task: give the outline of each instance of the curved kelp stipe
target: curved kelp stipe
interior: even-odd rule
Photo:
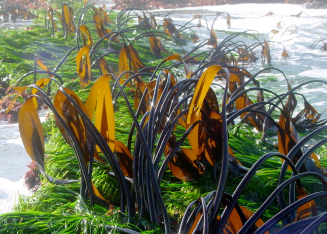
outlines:
[[[63,83],[63,81],[59,75],[54,72],[47,71],[41,70],[35,70],[37,71],[32,71],[25,74],[18,80],[15,86],[18,86],[20,82],[28,76],[34,74],[32,75],[37,74],[46,74],[50,76],[48,77],[56,77],[60,82],[60,83],[54,79],[53,80],[57,82],[60,85],[64,84]]]
[[[304,234],[313,232],[321,223],[326,222],[327,218],[327,214],[325,211],[325,213],[321,215],[315,220],[305,227],[300,234]]]
[[[323,191],[325,192],[319,192],[312,194],[309,195],[293,203],[277,214],[273,218],[269,220],[255,232],[256,234],[259,233],[263,233],[273,226],[274,225],[284,217],[297,208],[306,203],[316,198],[325,197],[326,197],[327,193],[327,191]]]
[[[135,124],[138,132],[138,136],[139,136],[145,153],[148,169],[149,169],[152,176],[150,177],[151,183],[151,185],[154,190],[157,201],[163,216],[165,229],[166,233],[170,233],[171,232],[169,224],[169,218],[164,205],[162,198],[160,194],[160,190],[156,181],[157,181],[156,174],[153,166],[152,159],[150,151],[151,144],[149,144],[144,135],[141,127],[138,123],[137,119],[132,109],[131,105],[129,105],[128,98],[122,89],[121,84],[117,83],[118,87],[120,90],[126,102],[128,108]]]
[[[123,197],[122,196],[121,203],[121,210],[124,211],[125,209],[125,204],[124,206],[125,201],[127,202],[128,212],[129,216],[133,217],[134,215],[134,208],[131,203],[130,193],[124,176],[121,171],[117,161],[110,148],[103,137],[102,138],[101,134],[96,128],[88,117],[87,115],[80,107],[76,102],[64,89],[60,89],[60,93],[61,91],[65,97],[72,103],[83,120],[84,124],[85,122],[85,126],[89,131],[89,132],[93,137],[94,142],[95,142],[100,149],[108,163],[112,166],[114,172],[117,177],[123,192],[121,193]]]
[[[285,234],[294,233],[298,234],[299,233],[307,227],[312,223],[319,218],[319,216],[315,216],[315,217],[310,218],[299,221],[295,223],[290,224],[287,226],[276,232],[278,233],[275,234]],[[308,233],[307,231],[306,233]]]
[[[283,100],[291,94],[296,90],[305,85],[312,83],[322,83],[327,84],[327,82],[320,80],[310,80],[312,81],[308,81],[298,85],[295,87],[291,89],[280,97],[279,102],[278,100],[275,104],[277,105]],[[268,115],[271,115],[275,108],[271,108],[268,113]],[[266,126],[266,121],[265,124]],[[263,131],[264,133],[264,130]]]
[[[318,43],[321,42],[323,43],[323,45],[320,49],[324,51],[326,51],[327,49],[327,42],[326,44],[325,39],[320,39],[322,40],[318,40],[312,43],[310,47],[311,50],[313,50]]]
[[[79,140],[76,136],[75,128],[71,130],[71,124],[67,125],[67,121],[58,111],[58,105],[56,108],[55,104],[52,104],[49,98],[46,95],[42,97],[44,101],[49,107],[55,115],[57,123],[61,129],[64,133],[64,137],[65,137],[72,147],[74,151],[79,162],[80,170],[81,170],[82,178],[81,192],[82,197],[86,197],[85,196],[84,186],[86,185],[87,190],[89,194],[90,200],[90,205],[94,205],[95,198],[102,203],[106,202],[101,195],[93,185],[91,179],[88,175],[88,172],[85,161],[85,148],[81,145]],[[41,92],[43,90],[38,90]],[[92,164],[92,159],[91,162]]]
[[[163,174],[168,164],[177,151],[178,150],[179,150],[181,145],[188,135],[193,129],[197,124],[201,124],[203,122],[201,121],[196,121],[198,122],[193,123],[176,144],[172,150],[171,149],[169,153],[167,156],[161,166],[159,170],[158,177],[158,183],[160,184]],[[178,119],[177,117],[175,121],[179,120]]]
[[[258,218],[260,218],[265,211],[282,191],[285,188],[292,183],[297,181],[301,178],[307,176],[314,176],[318,178],[324,185],[325,189],[327,189],[327,181],[322,177],[318,174],[313,172],[306,172],[304,173],[298,174],[292,177],[281,184],[274,190],[266,200],[257,210],[247,221],[244,225],[240,230],[240,233],[247,233],[247,232],[250,228],[256,222]],[[285,208],[285,211],[281,211],[278,213],[282,216],[284,216],[288,215],[288,213],[292,212],[298,208],[295,204],[301,203],[301,204],[297,206],[300,206],[306,203],[301,199],[294,203],[293,203]],[[271,219],[272,223],[274,219],[278,219],[278,216]],[[262,228],[266,225],[266,222],[263,226],[258,229],[258,232]],[[267,229],[266,229],[259,233],[263,233],[267,231]],[[306,196],[305,199],[308,199],[308,196],[312,196],[313,194]],[[280,220],[274,220],[277,222]],[[323,193],[327,193],[325,192],[320,192]],[[291,165],[293,164],[288,164]]]
[[[234,208],[234,206],[239,198],[241,194],[250,180],[255,174],[261,165],[268,159],[276,156],[285,159],[287,163],[291,166],[296,176],[297,172],[292,162],[285,156],[279,153],[270,153],[261,157],[251,168],[244,177],[235,190],[230,201],[230,202],[223,212],[221,216],[221,218],[217,227],[216,228],[216,233],[218,233],[222,230],[230,215],[230,214]],[[245,226],[242,227],[245,229]],[[250,224],[249,227],[251,227]],[[253,220],[256,221],[258,220]],[[245,232],[247,231],[246,229]]]
[[[326,139],[324,139],[319,142],[313,147],[312,147],[304,154],[298,160],[296,164],[296,167],[298,171],[306,161],[306,169],[310,171],[314,171],[326,178],[326,175],[311,161],[307,161],[310,156],[314,153],[314,151],[322,145],[326,143]],[[301,147],[316,135],[327,129],[327,125],[316,130],[308,135],[300,141],[292,148],[287,156],[292,160],[295,155],[301,148]],[[278,180],[278,184],[280,184],[284,181],[286,174],[287,166],[283,164],[281,168],[281,170],[280,175]],[[295,202],[294,187],[292,184],[293,188],[294,189],[290,189],[290,203]],[[284,200],[283,196],[279,196],[278,198],[281,204],[282,204],[283,200]],[[280,207],[283,208],[283,206]]]
[[[227,142],[228,137],[227,122],[226,115],[227,93],[228,92],[224,92],[223,99],[221,115],[222,117],[222,135],[223,139],[227,139],[223,141],[222,149],[223,149],[222,155],[221,170],[218,184],[215,196],[213,199],[213,208],[210,219],[211,221],[217,217],[218,210],[220,205],[223,194],[224,189],[226,184],[226,180],[223,179],[226,178],[228,174],[228,167],[229,159],[228,161],[229,155],[228,148],[228,140]],[[225,69],[226,75],[226,85],[225,89],[226,91],[228,87],[229,75],[229,71]]]

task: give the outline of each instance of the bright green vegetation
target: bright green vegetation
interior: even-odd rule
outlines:
[[[47,105],[52,111],[41,130],[33,97],[19,100],[24,103],[19,121],[25,147],[40,171],[41,185],[32,197],[20,197],[13,213],[0,215],[0,233],[178,233],[211,233],[219,228],[222,233],[235,233],[250,222],[249,212],[262,212],[258,223],[249,226],[249,232],[263,229],[262,224],[277,219],[270,231],[280,228],[296,229],[296,225],[308,225],[327,213],[326,198],[326,185],[327,149],[324,141],[315,151],[321,158],[317,160],[311,155],[302,167],[300,160],[306,156],[304,150],[291,150],[312,141],[325,140],[324,134],[316,132],[306,140],[302,141],[294,136],[297,131],[324,129],[325,121],[319,120],[320,116],[307,101],[302,115],[294,115],[296,98],[291,87],[277,94],[260,87],[257,79],[245,70],[247,64],[255,62],[254,49],[262,48],[262,61],[269,65],[271,58],[268,43],[259,36],[247,33],[231,34],[218,46],[214,30],[207,36],[211,39],[199,43],[192,52],[184,52],[181,46],[192,36],[185,24],[177,31],[166,16],[160,16],[166,29],[166,35],[163,27],[150,25],[152,15],[140,14],[141,20],[139,25],[133,9],[100,16],[100,9],[88,4],[75,15],[75,25],[87,25],[89,34],[84,27],[79,27],[80,34],[70,32],[76,30],[66,18],[59,28],[59,20],[50,17],[47,22],[48,28],[35,24],[17,32],[6,30],[0,35],[0,42],[5,49],[0,52],[1,63],[0,80],[21,86],[26,86],[44,80],[33,87],[40,89],[35,94],[42,105]],[[288,164],[297,165],[294,175],[281,160],[282,155],[297,156]],[[241,42],[233,42],[234,37],[256,38],[254,44],[248,46]],[[284,204],[292,211],[284,220],[276,215]],[[304,207],[290,207],[289,198],[298,202],[311,196]],[[297,174],[304,177],[282,188],[282,182],[289,183]],[[279,203],[275,197],[267,198],[281,188]],[[160,39],[153,45],[149,39],[154,35]],[[272,202],[268,208],[258,208],[267,201]],[[259,168],[249,169],[266,157]],[[321,224],[318,231],[323,234],[327,226]],[[100,58],[104,58],[108,67],[103,68]],[[121,75],[124,71],[128,78],[136,74],[133,81]],[[67,15],[71,14],[68,5],[64,4]],[[102,24],[108,18],[115,23]],[[275,78],[269,77],[263,83],[268,83]],[[263,122],[266,116],[271,119],[269,123]],[[253,113],[247,120],[244,113]],[[43,146],[42,133],[45,139],[45,152]],[[108,98],[109,89],[112,94],[112,100]],[[101,107],[90,107],[102,102]],[[302,133],[300,137],[304,138],[309,133]],[[260,92],[252,94],[250,88]],[[283,182],[277,181],[281,173]],[[159,45],[164,42],[165,51]],[[114,128],[114,136],[108,134]],[[55,30],[54,22],[60,30]],[[97,24],[103,28],[96,30]],[[216,49],[208,49],[207,44]],[[88,51],[80,56],[80,51]],[[312,209],[307,209],[309,202]],[[221,84],[212,85],[216,81]]]

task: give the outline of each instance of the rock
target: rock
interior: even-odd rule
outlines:
[[[313,2],[308,2],[303,5],[304,8],[309,9],[327,9],[327,2],[321,1],[311,1]]]

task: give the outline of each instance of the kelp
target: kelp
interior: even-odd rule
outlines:
[[[292,229],[296,224],[302,225],[304,221],[311,228],[326,219],[322,211],[325,207],[316,198],[326,198],[327,183],[325,174],[314,151],[327,141],[323,140],[306,152],[301,151],[302,146],[326,128],[326,120],[320,120],[321,114],[302,96],[294,92],[304,84],[292,88],[287,80],[288,90],[278,94],[261,87],[258,76],[268,69],[280,71],[271,67],[264,69],[253,75],[238,64],[245,65],[256,62],[256,51],[261,50],[262,64],[271,64],[270,47],[268,41],[250,33],[250,31],[232,34],[218,43],[217,36],[212,26],[207,39],[195,46],[193,50],[182,55],[170,53],[170,49],[164,51],[155,17],[144,12],[142,18],[130,8],[118,13],[115,27],[104,9],[84,6],[83,14],[92,9],[93,23],[87,27],[82,15],[75,23],[71,7],[64,3],[62,21],[66,37],[70,32],[82,37],[83,45],[72,48],[52,72],[39,58],[34,62],[42,68],[28,73],[21,78],[22,80],[31,75],[43,74],[49,77],[40,79],[30,86],[32,91],[19,113],[19,124],[24,147],[43,175],[53,183],[76,183],[76,180],[56,180],[46,174],[44,155],[44,134],[36,110],[37,103],[42,102],[53,112],[56,124],[63,138],[72,148],[77,161],[77,169],[80,173],[79,196],[89,201],[91,206],[102,206],[112,211],[112,203],[127,217],[120,222],[139,227],[135,232],[146,231],[146,227],[141,223],[146,219],[164,229],[164,233],[271,233],[270,228],[279,223],[280,231]],[[239,127],[246,125],[266,136],[268,125],[278,142],[278,152],[263,153],[245,167],[239,154],[241,146],[234,144],[229,132],[236,120],[240,120]],[[210,174],[213,186],[204,193],[199,193],[183,212],[176,226],[162,194],[169,194],[169,182],[182,180],[184,184],[195,183]],[[265,162],[275,162],[274,168],[281,167],[279,179],[264,202],[256,207],[254,212],[241,203],[247,188]],[[61,76],[56,73],[68,56],[74,54],[77,74],[82,88],[88,88],[85,103],[74,91],[63,86]],[[117,180],[120,198],[118,202],[94,181],[100,172]],[[119,138],[116,113],[123,105],[116,102],[124,103],[124,113],[130,120],[130,125],[125,127],[128,135],[127,144]],[[168,17],[164,15],[162,30],[174,39],[184,39],[183,33],[190,28],[183,26],[180,31]],[[316,191],[306,191],[305,178],[316,177],[322,187]],[[277,198],[279,212],[268,220],[260,219]],[[56,85],[56,92],[53,101],[43,89],[52,80]],[[251,46],[234,39],[242,35],[250,36],[256,41]],[[317,129],[301,140],[296,132],[301,129]],[[295,115],[298,96],[303,97],[304,109]],[[198,56],[193,54],[211,44],[214,48]],[[129,39],[134,30],[143,31],[133,40]],[[233,189],[229,184],[231,178],[238,180]],[[29,87],[16,87],[18,95]],[[227,26],[231,27],[230,16],[227,12]],[[143,42],[151,46],[145,48],[138,45]],[[288,191],[289,202],[285,201],[284,196]],[[160,60],[162,52],[169,56]],[[315,166],[310,156],[319,162]],[[95,41],[95,32],[100,39]],[[145,61],[144,56],[153,56]],[[114,53],[116,64],[112,64]],[[253,91],[257,92],[255,96],[249,94]],[[250,155],[251,150],[243,150]],[[49,16],[53,17],[53,12],[49,12]],[[283,58],[289,54],[283,52]],[[150,60],[156,64],[150,66]],[[125,230],[130,233],[135,231]]]

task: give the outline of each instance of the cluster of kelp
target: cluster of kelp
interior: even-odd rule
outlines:
[[[211,27],[207,23],[208,39],[199,42],[194,28],[201,27],[202,16],[196,16],[182,27],[177,27],[167,15],[153,15],[148,12],[128,9],[115,13],[85,2],[83,7],[74,15],[68,4],[62,4],[62,13],[49,7],[47,23],[54,33],[61,29],[65,38],[75,34],[76,46],[70,49],[54,69],[50,70],[40,58],[35,58],[35,69],[21,77],[15,89],[18,95],[27,90],[31,91],[19,113],[19,126],[24,147],[45,179],[52,185],[44,187],[53,191],[52,196],[42,195],[45,191],[40,187],[39,201],[31,201],[43,211],[0,215],[0,226],[3,233],[17,231],[51,233],[72,231],[76,233],[102,233],[106,232],[133,233],[148,231],[171,233],[309,233],[315,230],[327,219],[326,207],[327,185],[326,175],[315,151],[327,143],[325,138],[303,151],[309,141],[318,136],[326,129],[325,120],[320,120],[320,115],[297,90],[305,85],[315,83],[326,85],[322,80],[311,80],[292,88],[283,72],[273,67],[268,67],[252,75],[245,69],[246,65],[257,62],[256,51],[261,50],[262,63],[271,64],[270,48],[267,41],[250,31],[232,34],[218,42],[213,26],[218,17],[227,16],[227,26],[231,25],[229,13],[219,12]],[[59,162],[68,169],[59,176],[50,176],[51,165],[57,158],[45,157],[45,135],[37,111],[42,102],[52,111],[54,120],[63,138],[74,151]],[[279,176],[274,188],[253,211],[240,204],[240,198],[266,161],[275,166]],[[169,199],[169,184],[177,180],[189,182],[211,183],[211,191],[199,192],[198,197],[189,203],[178,219],[167,208],[174,207]],[[244,166],[236,156],[236,152],[248,155],[255,151],[256,144],[250,141],[252,130],[260,133],[262,142],[277,136],[278,150],[258,156],[254,162]],[[85,103],[74,91],[66,86],[58,73],[70,57],[74,56],[80,85],[88,91]],[[259,78],[266,70],[275,71],[284,76],[288,89],[279,94],[260,86]],[[127,114],[131,121],[124,133],[125,144],[118,136],[116,122]],[[264,222],[262,218],[277,201],[279,210]],[[185,51],[181,45],[192,39],[196,44],[191,51]],[[309,179],[319,186],[307,192],[303,183]],[[22,80],[34,76],[34,83],[25,87],[18,87]],[[245,125],[253,129],[240,138],[235,137]],[[311,131],[302,140],[298,135],[298,129]],[[50,213],[55,207],[61,207],[65,216]],[[110,184],[119,190],[115,195],[107,194]],[[304,100],[303,108],[295,115],[298,100]],[[242,37],[252,38],[254,42],[249,45],[238,39]],[[141,53],[146,53],[147,61],[142,61],[137,48],[142,48]],[[108,216],[116,217],[112,225],[103,220]],[[107,179],[96,183],[100,174],[105,174]],[[80,193],[68,190],[77,185]],[[73,158],[77,159],[78,171],[73,165]],[[75,201],[75,212],[69,205]],[[266,189],[257,184],[255,190]],[[163,27],[157,24],[158,18],[163,23]],[[192,24],[192,20],[198,20],[198,25]],[[76,211],[85,216],[73,215]],[[185,184],[178,184],[182,191]],[[55,138],[47,134],[50,141]],[[112,62],[114,57],[119,63]],[[55,205],[48,204],[50,199]]]

